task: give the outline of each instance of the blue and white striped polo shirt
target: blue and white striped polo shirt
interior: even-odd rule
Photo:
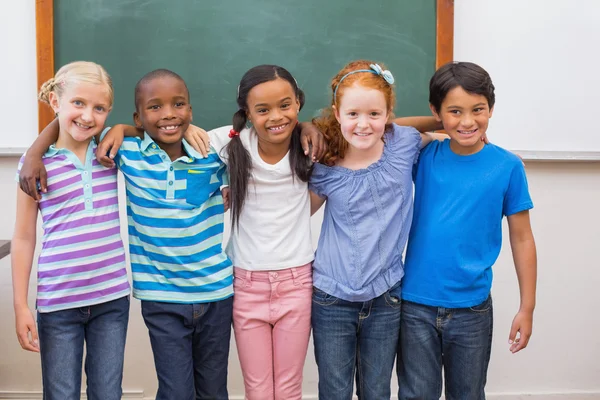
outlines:
[[[213,302],[232,296],[232,264],[222,248],[224,210],[220,187],[227,182],[226,167],[215,152],[211,152],[207,158],[203,158],[184,140],[183,145],[187,155],[172,161],[146,132],[144,139],[126,137],[115,159],[117,165],[124,175],[126,184],[130,253],[134,297],[143,300],[184,303]]]

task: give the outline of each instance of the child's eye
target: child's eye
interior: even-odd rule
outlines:
[[[83,106],[83,102],[79,100],[74,100],[73,103],[76,106]]]
[[[178,102],[174,105],[177,107],[181,107],[185,105],[185,103],[183,102]]]
[[[357,116],[357,113],[355,112],[350,112],[349,111],[348,116],[354,117]]]
[[[256,113],[263,114],[265,113],[269,110],[265,109],[260,109],[256,111],[258,112]]]
[[[147,108],[153,110],[157,110],[161,107],[158,105],[152,105]]]
[[[376,117],[380,115],[380,113],[378,112],[371,112],[371,116],[374,117]]]
[[[105,108],[101,106],[97,106],[96,108],[95,106],[96,111],[100,112],[104,112],[105,110]]]
[[[284,104],[280,107],[283,109],[286,109],[290,107],[290,104]]]
[[[476,113],[478,113],[484,110],[484,108],[480,107],[479,108],[475,108],[473,111]]]
[[[460,111],[458,110],[451,110],[448,112],[455,115],[459,115],[460,113]]]

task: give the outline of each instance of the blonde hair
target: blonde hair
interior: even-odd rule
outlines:
[[[371,70],[370,65],[376,62],[367,60],[356,60],[346,65],[332,80],[330,85],[332,96],[331,105],[321,111],[321,115],[312,121],[322,133],[328,145],[328,150],[321,161],[326,165],[334,165],[338,160],[343,159],[348,148],[349,144],[343,137],[340,125],[336,118],[332,105],[338,108],[346,88],[351,87],[356,83],[363,87],[378,90],[383,93],[387,104],[388,112],[388,123],[385,129],[391,129],[391,123],[390,122],[393,118],[393,111],[395,104],[395,99],[394,86],[390,84],[378,74],[370,73],[361,73],[349,74],[353,71],[360,70]],[[384,64],[378,63],[383,70],[387,69]]]
[[[67,88],[73,85],[84,83],[89,83],[93,84],[106,85],[109,94],[110,106],[113,104],[114,96],[112,80],[106,71],[103,67],[93,62],[83,61],[77,61],[65,65],[58,70],[54,77],[45,82],[41,87],[38,95],[38,99],[43,102],[49,104],[49,96],[52,91],[60,98]]]

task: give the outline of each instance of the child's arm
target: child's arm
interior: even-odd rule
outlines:
[[[37,201],[41,200],[41,192],[47,192],[47,178],[45,166],[42,161],[42,157],[51,145],[58,140],[59,126],[58,119],[54,119],[51,123],[46,126],[28,150],[19,174],[19,182],[21,190],[26,194],[30,196]],[[38,189],[38,181],[40,185],[40,191]]]
[[[310,193],[311,211],[311,216],[315,214],[321,207],[324,203],[326,199],[326,198],[321,197],[315,193],[311,190],[308,192]]]
[[[526,347],[532,333],[532,322],[536,299],[536,289],[537,269],[536,248],[531,228],[530,222],[529,211],[527,210],[508,216],[509,233],[512,252],[518,280],[520,292],[520,308],[513,321],[509,336],[510,352],[515,353]],[[518,331],[519,337],[516,336]]]
[[[432,132],[436,130],[443,130],[443,126],[441,122],[436,121],[436,119],[432,116],[413,116],[409,117],[400,117],[393,120],[396,125],[403,126],[410,126],[415,128],[420,132]]]
[[[222,187],[221,189],[222,199],[223,197],[224,212],[226,212],[229,210],[230,206],[230,188],[228,187]]]
[[[11,255],[13,290],[13,304],[15,313],[17,337],[22,348],[34,352],[39,352],[38,336],[35,321],[29,308],[27,300],[29,283],[36,241],[37,203],[21,190],[17,189],[17,215],[14,233],[11,244]]]
[[[304,122],[300,123],[301,133],[301,140],[302,146],[305,155],[308,155],[312,145],[312,151],[311,158],[314,163],[319,160],[324,156],[327,151],[327,145],[325,141],[322,133],[310,122]]]
[[[99,137],[97,138],[98,146],[96,155],[98,161],[104,166],[108,168],[114,167],[114,162],[113,160],[125,137],[135,137],[144,138],[144,129],[129,125],[123,124],[117,124],[110,129],[101,141]],[[208,154],[209,146],[209,141],[207,133],[202,129],[191,124],[184,134],[184,137],[192,147],[206,158]]]

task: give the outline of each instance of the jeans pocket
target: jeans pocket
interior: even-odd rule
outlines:
[[[489,311],[492,307],[492,301],[491,296],[487,296],[489,297],[483,302],[482,303],[472,307],[469,307],[469,310],[476,313],[484,313]]]
[[[384,294],[384,298],[386,302],[387,305],[393,308],[398,308],[398,309],[402,307],[401,294],[401,290],[398,283],[386,292]]]
[[[338,302],[339,298],[336,297],[329,294],[318,288],[313,286],[313,291],[312,298],[313,302],[323,306],[329,306],[334,304]]]

